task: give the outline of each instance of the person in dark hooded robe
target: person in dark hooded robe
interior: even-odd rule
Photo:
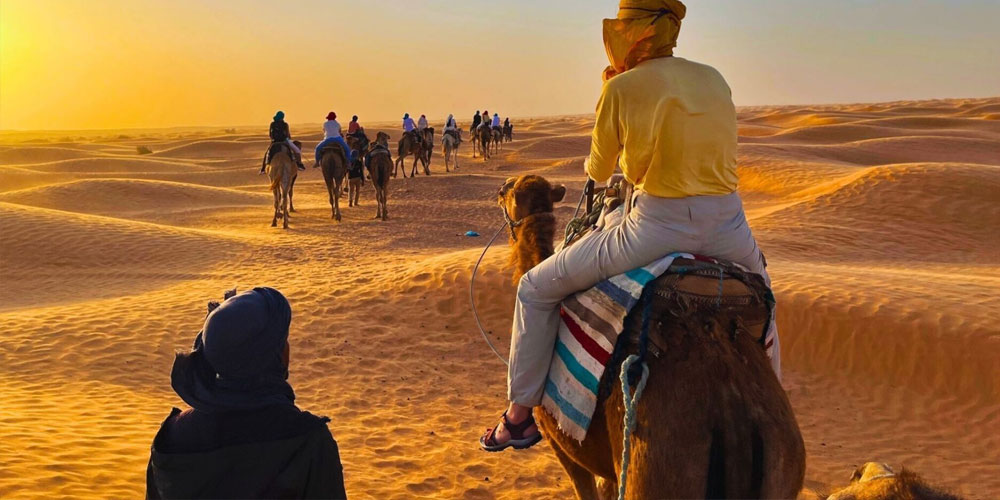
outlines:
[[[342,468],[337,445],[327,426],[328,419],[298,409],[294,404],[295,395],[288,381],[289,346],[287,341],[291,316],[290,304],[281,293],[271,288],[257,288],[229,298],[216,308],[210,303],[210,311],[190,353],[178,353],[170,376],[173,389],[191,408],[185,411],[174,408],[154,438],[147,470],[146,498],[346,498]]]

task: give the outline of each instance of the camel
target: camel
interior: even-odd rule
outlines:
[[[368,168],[376,194],[377,210],[375,219],[388,220],[387,207],[387,187],[393,164],[390,151],[388,145],[389,136],[383,132],[379,132],[375,142],[371,144],[369,151],[370,157]]]
[[[348,134],[344,137],[346,142],[352,151],[365,151],[369,148],[370,140],[362,126],[356,134]]]
[[[348,191],[349,207],[358,206],[359,204],[360,189],[364,184],[364,171],[362,153],[356,150],[354,153],[355,157],[352,165],[348,172]]]
[[[850,485],[835,492],[829,496],[827,500],[960,500],[957,496],[937,490],[927,485],[920,476],[904,468],[897,475],[887,464],[872,462],[868,462],[854,471]]]
[[[480,126],[476,131],[476,138],[479,145],[481,155],[485,161],[490,158],[490,144],[492,133],[489,126]]]
[[[343,192],[343,182],[348,170],[348,166],[345,159],[346,157],[342,152],[342,147],[339,143],[334,143],[322,149],[320,153],[320,165],[328,191],[330,203],[332,208],[332,218],[339,222],[343,219],[339,207],[339,199]]]
[[[423,128],[423,137],[426,150],[426,160],[425,171],[426,175],[431,175],[427,169],[427,168],[432,162],[432,156],[434,145],[435,129],[432,127]]]
[[[470,135],[472,143],[473,153],[473,158],[476,158],[476,156],[479,146],[478,125],[471,125],[470,128]]]
[[[725,279],[726,289],[743,291],[737,296],[748,304],[738,309],[719,310],[679,295],[672,289],[689,290],[691,282],[704,287],[706,278],[679,279],[677,274],[665,274],[648,285],[653,293],[643,298],[626,320],[616,351],[601,379],[596,410],[585,439],[580,443],[558,429],[556,420],[541,407],[535,409],[537,423],[572,481],[579,499],[616,498],[622,463],[624,409],[619,375],[624,357],[637,352],[636,343],[646,302],[652,300],[649,309],[649,342],[661,352],[646,357],[650,375],[637,411],[626,482],[628,498],[796,498],[804,480],[805,448],[790,404],[758,340],[753,339],[743,324],[766,324],[768,310],[758,295],[747,295],[751,288],[738,279]],[[552,205],[564,197],[565,187],[554,187],[541,176],[526,175],[508,180],[498,194],[498,202],[512,220],[511,257],[515,280],[553,253],[553,240],[556,228]],[[721,280],[712,277],[708,290],[716,289]]]
[[[283,218],[283,230],[288,228],[290,202],[293,182],[297,174],[297,165],[293,159],[291,149],[284,143],[273,146],[277,149],[271,157],[267,167],[270,181],[270,188],[274,197],[274,212],[271,227],[276,227],[278,217]]]
[[[505,142],[512,142],[512,133],[513,125],[509,124],[503,127],[503,137]]]
[[[417,161],[420,161],[426,175],[430,175],[429,167],[431,150],[426,141],[427,133],[425,128],[424,140],[418,140],[417,131],[410,133],[405,133],[399,141],[396,161],[392,176],[396,178],[396,172],[402,164],[405,158],[410,155],[414,156],[411,174],[413,178],[417,172]],[[403,177],[406,178],[405,165],[402,170]],[[433,129],[430,129],[430,137],[433,138]]]
[[[503,139],[503,135],[501,130],[498,126],[497,128],[492,128],[492,142],[494,150],[494,153],[498,152],[502,150]]]
[[[461,142],[460,132],[456,129],[455,134],[451,134],[446,131],[443,136],[442,141],[444,152],[444,160],[446,168],[446,172],[450,172],[449,165],[453,160],[456,172],[459,168],[458,163],[458,149],[462,141]]]

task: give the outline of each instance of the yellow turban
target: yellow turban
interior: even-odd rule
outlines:
[[[634,67],[645,60],[672,55],[676,42],[682,20],[686,13],[686,6],[679,0],[620,0],[617,19],[605,19],[603,23],[604,43],[611,65],[606,68],[603,75],[605,80]]]

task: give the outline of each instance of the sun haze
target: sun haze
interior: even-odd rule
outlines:
[[[474,110],[488,108],[509,116],[535,116],[592,112],[600,87],[600,73],[605,64],[600,19],[615,16],[615,1],[484,2],[306,1],[280,4],[258,1],[5,0],[0,5],[0,129],[72,129],[264,124],[277,108],[285,110],[291,122],[319,122],[330,108],[374,120],[398,119],[403,112],[423,113],[437,120],[452,112],[462,120]],[[868,101],[996,94],[1000,68],[994,53],[1000,39],[991,22],[1000,17],[1000,3],[991,0],[850,2],[714,0],[691,3],[676,54],[715,65],[729,79],[737,105]]]

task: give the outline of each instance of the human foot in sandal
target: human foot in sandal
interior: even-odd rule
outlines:
[[[501,418],[501,423],[485,432],[480,439],[480,445],[485,451],[494,452],[501,451],[509,447],[516,449],[526,449],[539,442],[542,437],[533,418],[532,408],[515,404],[511,404]]]

